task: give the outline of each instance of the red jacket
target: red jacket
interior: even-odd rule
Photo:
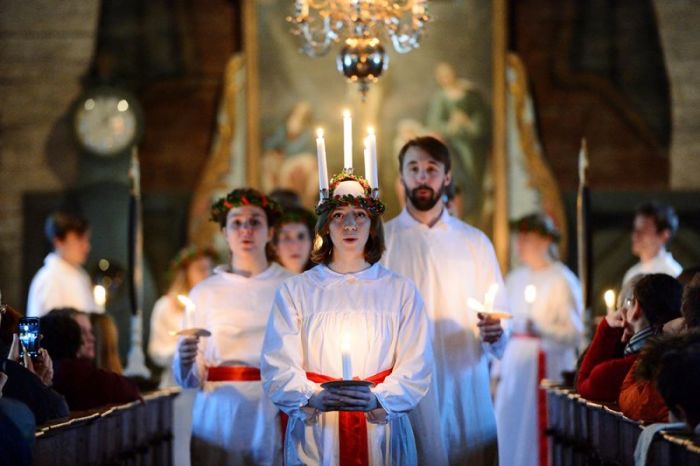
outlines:
[[[607,320],[603,319],[598,328],[580,367],[576,384],[576,390],[582,396],[593,401],[612,402],[617,402],[624,379],[638,357],[638,353],[620,357],[618,348],[623,332],[623,328],[612,328],[608,325]]]
[[[663,399],[657,390],[653,381],[639,380],[634,380],[634,371],[638,364],[636,363],[628,373],[623,383],[619,398],[619,407],[623,414],[629,418],[647,423],[664,422],[668,422],[668,417],[669,411]]]

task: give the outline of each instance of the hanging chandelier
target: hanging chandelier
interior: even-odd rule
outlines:
[[[333,44],[344,40],[337,61],[337,68],[347,79],[358,84],[364,97],[371,83],[376,82],[388,65],[389,58],[381,41],[381,36],[388,36],[398,53],[406,53],[418,47],[426,25],[430,19],[427,13],[427,0],[295,0],[295,16],[286,18],[293,26],[292,33],[302,37],[304,53],[313,58],[321,57],[327,53]]]

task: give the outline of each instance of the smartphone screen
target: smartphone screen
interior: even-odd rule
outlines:
[[[25,350],[31,358],[36,358],[38,355],[39,346],[40,324],[38,318],[22,318],[19,322],[19,338]],[[22,347],[20,347],[20,355],[23,356],[24,352],[22,351]]]

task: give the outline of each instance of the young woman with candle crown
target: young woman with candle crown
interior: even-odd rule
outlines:
[[[181,336],[173,363],[173,372],[177,383],[186,388],[199,388],[193,406],[191,454],[194,464],[240,465],[244,464],[277,465],[282,463],[282,440],[279,411],[264,394],[260,378],[259,363],[263,337],[275,291],[281,282],[292,275],[277,264],[268,262],[266,247],[272,236],[271,227],[281,212],[277,204],[263,194],[253,189],[236,189],[212,205],[212,219],[219,224],[232,254],[229,265],[215,268],[213,275],[200,282],[189,294],[194,306],[192,326],[210,331],[212,335],[200,342],[197,336]]]
[[[320,265],[284,282],[277,292],[264,340],[261,367],[264,388],[274,403],[289,416],[285,439],[285,464],[362,465],[416,465],[415,443],[407,414],[428,391],[432,369],[432,357],[427,320],[419,293],[411,282],[385,268],[378,262],[384,249],[381,215],[385,208],[365,179],[353,175],[347,169],[324,186],[325,174],[320,175],[322,199],[317,208],[316,240],[311,258]]]

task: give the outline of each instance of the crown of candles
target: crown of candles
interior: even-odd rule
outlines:
[[[373,214],[381,214],[384,210],[384,205],[378,200],[379,194],[376,143],[376,138],[373,128],[368,128],[368,133],[364,140],[364,154],[365,178],[353,174],[352,141],[352,120],[350,112],[346,110],[343,113],[343,143],[344,167],[341,173],[333,177],[329,184],[324,135],[322,128],[317,129],[317,148],[320,200],[317,209],[318,214],[338,205],[357,205],[368,210]]]

